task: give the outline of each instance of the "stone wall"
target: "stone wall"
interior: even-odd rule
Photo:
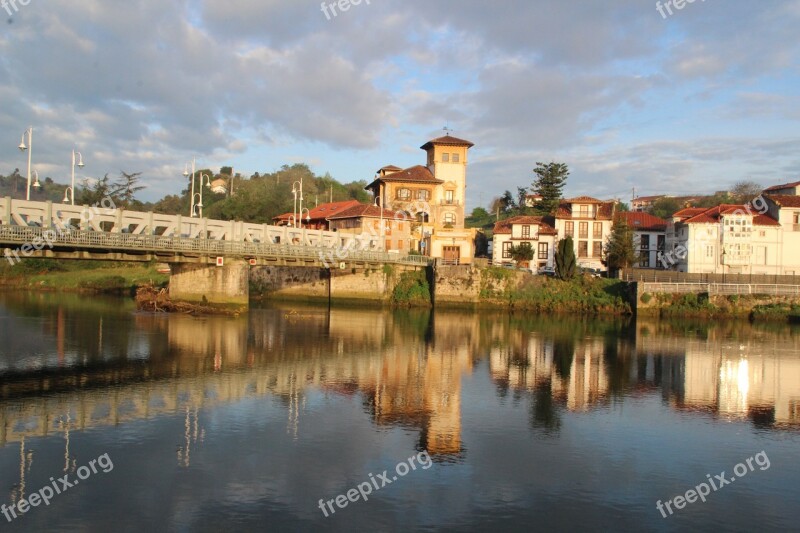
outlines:
[[[249,265],[243,261],[226,261],[224,266],[179,263],[171,264],[171,273],[169,287],[169,295],[172,300],[196,303],[205,303],[226,305],[247,306],[249,298],[248,291],[248,275]]]
[[[277,299],[284,298],[313,299],[328,300],[328,287],[327,270],[321,268],[301,267],[266,266],[264,267],[251,267],[250,272],[250,296],[255,299]]]

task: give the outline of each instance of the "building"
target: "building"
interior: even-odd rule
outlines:
[[[525,207],[531,208],[535,206],[543,200],[542,195],[538,194],[526,194],[524,201]]]
[[[305,217],[300,217],[303,227],[310,229],[318,229],[329,230],[328,217],[355,206],[364,205],[356,200],[347,200],[345,201],[325,203],[309,209]],[[273,225],[282,226],[292,225],[293,221],[293,213],[285,213],[273,218]]]
[[[223,195],[227,194],[228,189],[226,179],[218,178],[210,183],[211,193],[219,195]]]
[[[585,268],[595,268],[606,270],[602,262],[604,245],[611,233],[616,205],[613,201],[606,202],[587,196],[582,196],[561,201],[555,215],[555,228],[560,239],[569,236],[573,238],[576,258],[579,265]]]
[[[411,246],[411,222],[404,213],[381,208],[377,206],[357,203],[357,205],[344,209],[330,215],[327,220],[330,230],[343,233],[361,234],[365,233],[380,237],[384,241],[384,251],[394,251],[407,254]]]
[[[530,244],[534,253],[533,258],[530,262],[531,268],[553,267],[555,250],[557,242],[557,233],[553,225],[553,217],[529,216],[516,216],[498,222],[494,225],[492,247],[492,264],[512,263],[511,248],[526,242]]]
[[[793,254],[782,244],[786,239],[786,227],[779,222],[781,217],[790,218],[792,214],[785,212],[781,214],[782,209],[772,201],[771,213],[766,209],[767,201],[761,196],[752,203],[739,205],[725,204],[709,208],[689,208],[676,212],[667,225],[666,253],[659,259],[663,267],[691,273],[744,274],[788,274],[800,270],[800,260],[791,258]]]
[[[653,204],[656,200],[667,197],[664,195],[656,195],[654,196],[642,196],[634,198],[631,201],[630,207],[632,211],[637,212],[643,212],[649,209]]]
[[[365,188],[378,200],[378,204],[394,211],[407,213],[414,222],[412,230],[412,247],[424,254],[453,263],[470,263],[474,254],[475,230],[464,228],[466,193],[466,175],[468,160],[468,150],[475,145],[469,141],[447,135],[427,142],[420,147],[427,153],[426,166],[419,165],[404,169],[391,165],[383,167],[378,171],[374,181]]]
[[[800,180],[795,182],[772,186],[764,190],[762,194],[775,195],[792,195],[796,196],[800,194]]]
[[[665,249],[666,245],[666,233],[667,221],[644,212],[619,212],[614,219],[623,221],[632,229],[634,245],[640,256],[639,268],[663,268],[658,259]]]

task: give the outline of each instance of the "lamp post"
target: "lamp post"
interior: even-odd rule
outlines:
[[[74,205],[75,176],[75,167],[83,168],[85,166],[82,159],[82,155],[80,152],[76,152],[73,148],[72,152],[71,169],[71,185],[68,189],[70,190],[71,194],[71,204]],[[67,193],[65,190],[65,201],[66,203]],[[76,160],[76,155],[77,157],[77,163]]]
[[[33,181],[32,185],[29,185],[29,191],[31,186],[36,189],[40,188],[41,186],[38,173],[36,170],[32,170],[31,173],[34,177],[34,181]]]
[[[296,181],[292,184],[292,193],[294,196],[294,203],[293,214],[295,218],[295,224],[298,219],[298,193],[299,195],[299,203],[300,211],[302,211],[302,203],[303,199],[302,188],[302,180]]]
[[[302,226],[303,212],[307,213],[306,214],[306,218],[307,222],[310,222],[311,218],[310,217],[310,212],[308,208],[301,208],[299,215],[299,219],[300,229],[302,229],[303,225]]]
[[[205,187],[210,189],[211,184],[211,180],[209,175],[201,172],[199,176],[199,204],[196,205],[199,209],[199,217],[202,218],[203,216],[202,212],[203,206],[203,179],[206,179]]]
[[[26,200],[30,200],[31,177],[32,143],[33,128],[31,125],[22,135],[20,145],[17,147],[23,152],[28,151],[27,170],[27,179]],[[28,137],[28,141],[26,146],[25,139],[26,134]],[[38,188],[38,185],[34,186]]]
[[[194,198],[195,194],[194,189],[194,180],[196,169],[196,160],[194,156],[191,163],[191,174],[188,172],[189,163],[185,163],[185,168],[183,174],[184,177],[188,177],[191,175],[191,180],[190,203],[190,211],[189,216],[194,218]]]
[[[72,205],[74,205],[74,189],[71,187],[66,187],[64,197],[62,201],[66,203],[71,200]]]
[[[197,217],[197,212],[198,210],[202,219],[202,210],[203,206],[202,201],[202,197],[201,193],[194,193],[191,199],[191,207],[192,211],[190,217]],[[197,202],[194,201],[197,200]]]

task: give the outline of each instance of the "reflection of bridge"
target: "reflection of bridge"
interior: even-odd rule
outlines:
[[[0,203],[0,246],[16,247],[4,253],[12,263],[25,257],[135,261],[163,261],[173,265],[173,274],[187,279],[174,282],[170,292],[175,298],[223,303],[247,304],[247,263],[251,266],[281,266],[330,267],[332,262],[343,269],[350,265],[386,264],[390,263],[416,267],[428,265],[428,258],[382,252],[382,241],[379,235],[341,233],[328,231],[188,217],[131,211],[95,206],[77,206],[18,200],[5,197]],[[182,263],[199,263],[190,269],[182,268]],[[234,268],[215,269],[227,261]]]

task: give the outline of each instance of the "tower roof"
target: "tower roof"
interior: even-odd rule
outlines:
[[[421,146],[421,149],[428,150],[436,145],[455,146],[465,146],[469,148],[473,147],[474,143],[466,140],[451,136],[449,134],[432,140],[431,140]]]

